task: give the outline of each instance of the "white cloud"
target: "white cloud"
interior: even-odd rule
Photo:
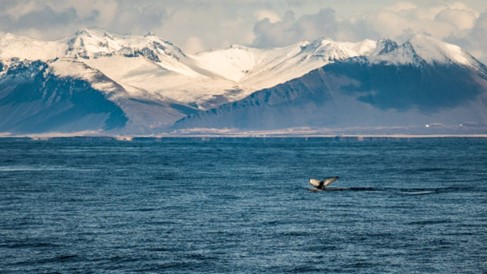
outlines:
[[[291,11],[286,12],[280,21],[273,22],[266,18],[256,23],[254,28],[255,39],[253,45],[260,47],[270,47],[283,46],[300,41],[309,40],[313,40],[322,37],[326,37],[339,40],[347,40],[351,39],[350,34],[350,23],[335,15],[335,10],[328,8],[320,9],[316,14],[306,14],[296,19],[295,13]]]
[[[487,48],[487,38],[487,25],[485,15],[480,18],[478,11],[463,3],[458,3],[447,4],[439,2],[414,3],[408,2],[398,2],[391,5],[385,6],[375,10],[353,15],[347,18],[337,15],[333,9],[326,8],[314,13],[297,16],[292,12],[288,12],[281,20],[273,22],[265,18],[256,23],[254,29],[255,38],[254,45],[262,47],[269,47],[289,44],[304,40],[315,39],[321,37],[327,37],[338,40],[350,40],[355,41],[368,38],[372,39],[389,38],[402,41],[416,33],[424,33],[443,40],[457,43],[483,58],[487,58],[487,54],[483,53]]]
[[[417,6],[415,4],[408,2],[400,2],[393,4],[384,8],[384,10],[386,10],[397,13],[403,11],[412,10],[417,9]]]
[[[445,9],[436,15],[435,20],[442,23],[447,24],[454,28],[456,27],[461,30],[468,29],[472,28],[474,26],[475,22],[478,17],[478,13],[471,10],[463,9]]]
[[[487,64],[487,38],[487,12],[483,12],[485,13],[480,14],[473,26],[473,27],[466,32],[463,37],[455,37],[451,38],[452,42],[456,43],[464,47],[471,53],[482,61]]]
[[[154,31],[159,35],[170,40],[179,45],[184,45],[191,36],[191,41],[197,41],[194,39],[198,37],[200,45],[206,48],[215,48],[228,45],[234,43],[248,43],[251,41],[243,41],[248,33],[252,29],[245,29],[245,20],[235,12],[231,12],[230,16],[223,8],[215,5],[203,5],[196,9],[188,8],[182,8],[175,10],[169,12],[167,18]]]
[[[485,14],[480,14],[487,9],[487,1],[467,0],[455,1],[417,0],[395,1],[388,0],[366,1],[343,0],[339,2],[331,0],[227,0],[223,1],[203,0],[83,0],[1,0],[0,5],[0,31],[16,33],[46,39],[55,39],[67,36],[82,28],[96,26],[120,33],[144,34],[150,31],[190,51],[196,51],[201,49],[223,47],[236,43],[262,47],[281,46],[304,40],[309,40],[325,37],[345,41],[355,41],[367,38],[374,39],[386,37],[401,41],[413,33],[426,33],[438,38],[457,43],[479,56],[487,56]]]
[[[483,34],[487,34],[479,25],[482,24],[479,18],[479,12],[462,3],[449,4],[417,5],[409,4],[395,5],[395,7],[385,7],[379,10],[362,15],[353,22],[353,28],[357,37],[364,38],[363,33],[370,38],[376,39],[384,37],[400,40],[405,39],[414,33],[424,33],[440,39],[458,44],[484,61],[487,61],[485,51],[487,44],[481,41],[485,41]]]
[[[8,7],[4,10],[3,14],[7,16],[9,16],[16,19],[19,17],[29,13],[37,9],[38,9],[38,5],[34,2],[27,2],[23,4],[17,3],[14,5]]]
[[[261,21],[266,19],[269,20],[270,23],[275,23],[281,21],[281,19],[279,15],[275,12],[270,10],[257,10],[254,14],[255,18],[257,21]]]

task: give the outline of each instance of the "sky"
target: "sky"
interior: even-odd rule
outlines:
[[[51,40],[59,39],[72,35],[78,30],[90,27],[98,27],[117,33],[142,35],[151,32],[191,53],[214,48],[221,48],[236,44],[265,48],[289,45],[300,41],[327,38],[339,41],[359,41],[365,39],[389,38],[401,42],[416,33],[426,34],[445,41],[460,45],[482,61],[487,63],[487,0],[462,0],[458,1],[418,0],[405,1],[385,0],[366,1],[362,0],[168,0],[82,0],[0,0],[0,31],[23,35],[38,39]]]

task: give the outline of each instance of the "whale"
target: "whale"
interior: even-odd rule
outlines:
[[[328,186],[339,179],[339,176],[332,176],[334,177],[329,177],[322,179],[324,180],[313,179],[309,179],[309,184],[310,184],[318,190],[323,190]]]

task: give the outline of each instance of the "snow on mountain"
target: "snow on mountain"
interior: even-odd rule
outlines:
[[[131,58],[142,57],[151,62],[158,65],[163,69],[190,76],[197,76],[198,74],[188,66],[185,61],[186,55],[177,47],[171,43],[160,38],[154,35],[149,34],[145,36],[111,34],[105,31],[97,29],[87,29],[79,31],[71,38],[66,41],[68,46],[65,57],[89,59],[96,59],[105,57],[120,56]]]
[[[303,75],[307,72],[338,60],[343,60],[352,57],[359,56],[370,53],[375,47],[375,42],[370,40],[366,40],[356,43],[343,43],[325,39],[321,39],[310,42],[306,41],[285,47],[270,49],[258,49],[235,45],[222,50],[216,50],[203,52],[193,57],[196,61],[197,65],[222,77],[228,79],[235,81],[239,86],[248,91],[243,93],[245,96],[256,90],[271,87]]]
[[[375,51],[367,58],[373,63],[380,63],[382,62],[396,65],[413,64],[417,64],[424,62],[431,64],[456,64],[476,68],[478,68],[482,65],[471,55],[458,46],[441,41],[425,35],[417,34],[412,37],[401,45],[399,45],[395,42],[387,39],[379,40]]]
[[[74,87],[64,86],[63,81],[80,80],[101,93],[103,99],[113,102],[121,109],[128,120],[122,128],[116,130],[147,133],[163,130],[187,115],[214,108],[218,111],[220,106],[234,102],[238,107],[257,91],[274,87],[292,80],[302,78],[315,71],[330,66],[334,69],[333,73],[345,74],[348,80],[355,79],[366,82],[370,80],[363,79],[361,73],[369,73],[366,66],[376,66],[373,71],[373,81],[395,84],[379,75],[384,66],[394,66],[402,68],[406,65],[420,66],[429,65],[451,65],[484,71],[486,67],[459,47],[422,35],[417,35],[401,44],[391,40],[383,39],[378,41],[366,40],[358,42],[338,42],[327,39],[300,42],[286,47],[267,49],[260,49],[236,45],[223,49],[211,50],[189,55],[171,43],[151,34],[143,36],[113,34],[101,29],[85,29],[77,32],[71,37],[55,41],[40,41],[10,34],[0,35],[0,78],[4,87],[11,85],[16,92],[26,92],[18,84],[41,89],[46,82],[53,78],[60,87],[67,88],[62,95],[65,99],[63,108],[68,107],[72,99],[69,94],[79,91],[83,84]],[[20,75],[26,76],[25,71],[35,71],[35,60],[40,60],[47,76],[28,78],[24,82],[18,82],[9,67],[22,66],[26,68]],[[359,99],[361,106],[371,107],[370,99],[386,104],[394,98],[379,92],[378,94],[361,94]],[[298,82],[303,92],[323,84],[307,78],[302,82]],[[29,115],[37,115],[27,103],[23,102],[26,114],[22,116],[27,120]],[[285,98],[297,98],[304,96],[300,92],[287,94]],[[40,102],[35,103],[35,108],[58,106]],[[318,77],[322,80],[341,82],[340,78],[328,77]],[[292,120],[283,109],[284,113],[277,114],[285,119]],[[463,88],[465,83],[455,83],[456,88]],[[0,90],[0,98],[3,92],[15,99],[9,92]],[[99,121],[99,126],[107,116],[106,112]],[[7,104],[16,104],[13,100],[3,100]],[[397,82],[403,78],[390,75]],[[115,111],[107,104],[106,111]],[[347,67],[348,62],[354,63],[353,67]],[[405,92],[409,86],[405,84],[406,88],[399,88]],[[297,108],[292,111],[299,117]],[[435,76],[437,70],[430,70]],[[356,91],[349,91],[357,96]],[[330,83],[327,89],[335,84]],[[349,70],[346,74],[342,70]]]
[[[185,57],[184,53],[170,42],[165,41],[154,35],[148,34],[144,36],[128,35],[122,35],[110,33],[101,29],[92,28],[78,31],[75,35],[67,40],[68,49],[66,53],[69,56],[75,57],[90,58],[102,56],[110,56],[117,53],[130,57],[138,55],[143,55],[156,62],[162,61],[157,58],[162,54],[179,60]]]
[[[255,49],[237,45],[233,45],[225,49],[205,51],[193,56],[196,65],[214,73],[219,76],[235,82],[241,81],[257,64],[261,63],[266,54],[265,50]]]
[[[112,94],[115,96],[127,96],[127,92],[122,88],[115,82],[110,79],[104,74],[97,70],[85,64],[85,63],[74,60],[63,58],[61,59],[57,58],[47,62],[47,64],[50,68],[50,72],[59,77],[83,79],[90,83],[92,87],[98,90],[103,91],[108,94]]]
[[[355,134],[365,130],[388,130],[392,128],[411,133],[426,132],[448,132],[485,133],[487,129],[487,68],[473,57],[456,46],[423,36],[415,36],[402,44],[389,40],[379,40],[375,48],[370,48],[370,55],[337,60],[290,81],[255,92],[244,99],[186,117],[176,123],[174,128],[178,130],[192,128],[231,128],[245,130],[262,130],[300,127],[331,128],[334,132],[350,128]],[[425,129],[425,125],[441,125],[437,127]]]
[[[13,58],[32,60],[49,60],[64,55],[67,46],[61,41],[41,41],[22,36],[15,35],[10,33],[6,33],[4,34],[0,34],[0,59],[7,60]]]
[[[52,69],[43,61],[23,61],[6,64],[0,63],[3,73],[0,79],[0,124],[0,131],[19,132],[47,132],[52,131],[63,132],[93,130],[111,130],[125,127],[128,119],[120,106],[110,100],[107,95],[93,88],[89,82],[71,77],[60,77],[52,73]]]
[[[352,57],[361,56],[370,52],[375,48],[375,41],[367,40],[355,43],[337,42],[325,39],[321,39],[310,42],[302,42],[297,45],[299,47],[295,55],[293,51],[284,58],[275,59],[263,66],[261,66],[252,73],[249,76],[244,83],[256,87],[260,89],[264,88],[268,88],[287,81],[301,76],[313,70],[334,62],[347,59]]]
[[[476,134],[487,132],[487,71],[479,72],[475,70],[445,65],[434,65],[426,64],[419,66],[380,64],[368,64],[358,60],[350,59],[325,66],[300,77],[268,89],[258,91],[239,101],[222,105],[217,108],[190,115],[177,122],[173,128],[178,132],[183,132],[187,129],[206,129],[271,130],[290,128],[309,128],[328,129],[333,135],[343,131],[353,134],[375,133],[380,132],[385,134],[398,133],[420,134],[443,133],[449,134],[456,133]],[[430,128],[431,124],[438,125]]]
[[[92,28],[78,31],[74,36],[56,41],[46,42],[6,34],[0,40],[1,45],[0,58],[4,60],[16,57],[20,59],[48,61],[57,58],[64,61],[62,67],[56,62],[49,62],[59,73],[66,76],[67,72],[90,81],[89,72],[95,70],[123,87],[126,92],[125,96],[147,99],[168,99],[205,109],[218,106],[223,103],[242,99],[257,90],[274,86],[297,77],[331,62],[369,53],[375,46],[375,42],[368,40],[356,43],[341,43],[323,39],[310,42],[301,42],[287,47],[272,49],[258,49],[235,45],[225,49],[208,51],[193,55],[187,55],[174,45],[154,35],[122,35],[110,33],[101,29]],[[73,66],[69,67],[69,61],[73,61]],[[79,66],[80,62],[86,66]]]

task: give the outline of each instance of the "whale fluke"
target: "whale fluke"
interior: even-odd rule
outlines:
[[[309,183],[316,188],[321,190],[326,188],[326,187],[339,179],[339,176],[332,176],[334,177],[329,177],[322,180],[312,179],[309,180]]]

